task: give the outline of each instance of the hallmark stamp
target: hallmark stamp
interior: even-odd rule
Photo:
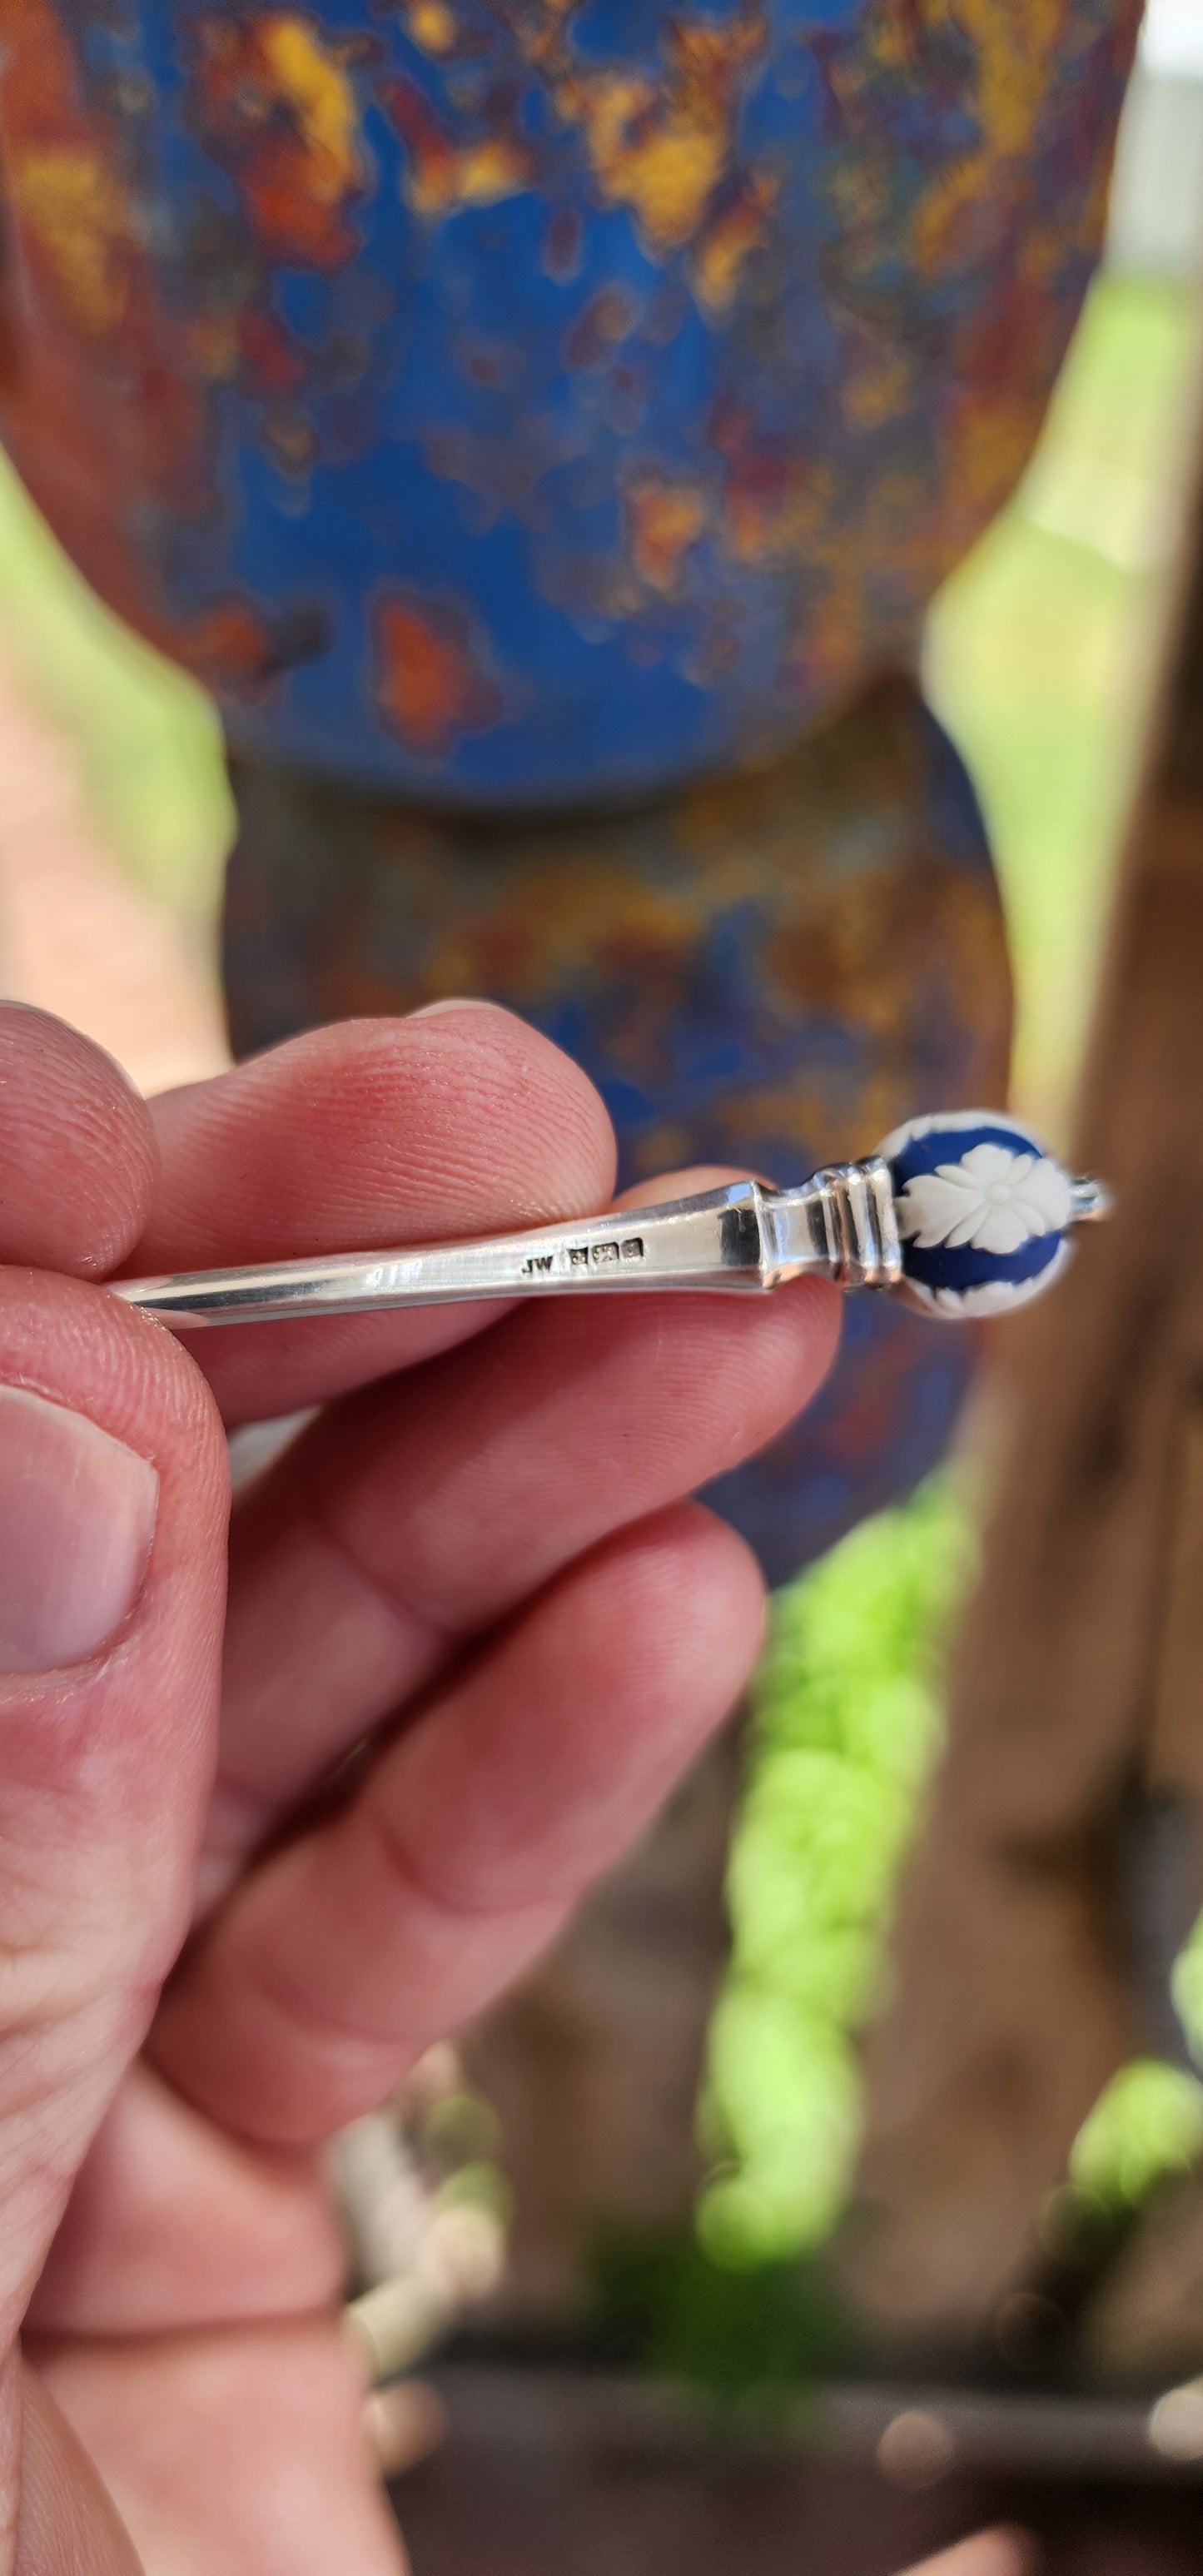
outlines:
[[[640,1235],[566,1247],[567,1263],[571,1270],[606,1267],[620,1263],[642,1260],[645,1256],[645,1241]],[[523,1266],[525,1275],[552,1269],[551,1258],[536,1258],[527,1261]]]

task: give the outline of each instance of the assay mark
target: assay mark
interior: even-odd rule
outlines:
[[[568,1268],[575,1270],[641,1260],[645,1257],[644,1238],[637,1236],[566,1247]],[[553,1252],[529,1257],[522,1265],[521,1276],[528,1277],[550,1274],[554,1270],[557,1255]]]

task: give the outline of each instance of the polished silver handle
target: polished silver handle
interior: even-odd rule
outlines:
[[[178,1329],[498,1298],[689,1291],[761,1293],[809,1271],[852,1285],[887,1284],[899,1276],[900,1251],[887,1168],[878,1161],[816,1176],[797,1190],[777,1193],[745,1180],[679,1201],[487,1239],[114,1283],[116,1295]]]

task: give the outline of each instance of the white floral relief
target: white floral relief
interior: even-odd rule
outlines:
[[[960,1290],[947,1286],[933,1288],[911,1277],[905,1280],[906,1300],[927,1313],[954,1321],[971,1322],[1012,1311],[1039,1297],[1058,1279],[1073,1257],[1073,1245],[1068,1238],[1060,1239],[1050,1259],[1035,1275],[1016,1281],[1001,1275]]]
[[[1032,1278],[1016,1282],[998,1278],[958,1291],[946,1288],[935,1291],[932,1301],[932,1310],[960,1320],[971,1321],[997,1314],[1008,1313],[1042,1295],[1058,1278],[1073,1256],[1073,1246],[1064,1239],[1049,1263]]]
[[[1016,1253],[1027,1241],[1064,1229],[1071,1221],[1072,1203],[1070,1179],[1057,1161],[1030,1151],[1012,1151],[996,1143],[984,1141],[970,1148],[960,1159],[909,1179],[897,1200],[899,1233],[919,1249],[968,1247],[1001,1257]]]

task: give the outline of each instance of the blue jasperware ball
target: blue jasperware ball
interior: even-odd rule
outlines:
[[[903,1255],[904,1286],[912,1301],[944,1317],[968,1320],[1016,1309],[1044,1291],[1071,1257],[1065,1231],[1073,1220],[1072,1184],[1064,1168],[1027,1129],[1005,1115],[974,1111],[916,1118],[892,1132],[880,1149],[892,1172]]]

